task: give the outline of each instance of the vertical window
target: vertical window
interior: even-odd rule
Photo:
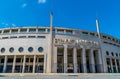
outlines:
[[[106,51],[106,55],[109,55],[109,53],[110,52]]]
[[[112,51],[111,55],[114,56],[114,53]]]
[[[118,53],[116,53],[117,58],[118,57]]]

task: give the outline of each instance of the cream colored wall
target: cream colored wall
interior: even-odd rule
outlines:
[[[0,55],[36,55],[34,54],[39,55],[43,54],[48,57],[50,56],[49,54],[51,50],[50,47],[51,46],[50,43],[51,39],[50,41],[50,34],[48,33],[28,33],[22,34],[18,33],[20,34],[4,34],[0,35],[0,38],[5,37],[18,36],[16,37],[22,36],[26,36],[26,38],[14,38],[12,39],[13,38],[9,39],[0,39],[0,49],[3,48],[5,48],[6,52],[5,50],[5,53],[1,53],[0,51]],[[65,34],[57,34],[56,32],[55,37],[55,38],[60,39],[65,39],[80,40],[85,40],[89,41],[98,42],[98,37],[94,36],[87,36],[87,35],[85,36],[81,34],[81,30],[75,30],[74,29],[73,34],[69,35]],[[102,44],[102,46],[103,60],[107,59],[106,58],[106,51],[109,51],[111,54],[111,52],[116,53],[120,53],[120,47],[118,47],[111,45],[106,44]],[[29,36],[46,36],[46,38],[27,38]],[[44,51],[42,53],[38,52],[38,47],[43,47],[44,49]],[[28,52],[28,47],[33,47],[33,49],[34,49],[32,53]],[[19,47],[23,47],[24,49],[24,50],[21,54],[18,50]],[[14,52],[12,53],[9,52],[9,48],[12,47],[14,48]],[[44,62],[50,62],[53,60],[47,60]],[[106,61],[104,61],[104,65],[106,69]],[[47,65],[50,63],[46,63]]]
[[[0,49],[3,48],[5,48],[5,52],[4,53],[0,53],[0,55],[29,55],[40,54],[44,54],[48,52],[47,49],[48,51],[48,43],[49,43],[48,39],[49,39],[48,35],[43,35],[47,37],[45,38],[21,38],[7,39],[0,39]],[[42,53],[38,52],[38,47],[43,47],[44,49],[44,51]],[[24,49],[25,50],[21,53],[18,51],[19,47],[23,47]],[[9,48],[12,47],[14,48],[14,52],[12,53],[9,52]],[[29,47],[33,47],[33,52],[29,53],[31,52],[28,52],[28,49]],[[25,37],[25,34],[24,35]]]
[[[106,63],[106,59],[108,56],[106,56],[106,51],[109,51],[110,56],[109,57],[116,58],[119,59],[120,62],[120,59],[119,59],[120,56],[119,55],[120,54],[120,47],[117,47],[112,45],[106,44],[103,43],[101,44],[102,54],[103,57],[102,58],[103,60],[102,60],[104,64],[103,65],[104,66],[104,72],[107,72],[107,63]],[[58,39],[71,39],[71,40],[87,40],[88,41],[98,42],[98,44],[99,44],[99,41],[98,41],[99,39],[97,37],[94,37],[94,36],[83,36],[82,35],[78,37],[78,36],[75,36],[75,35],[61,35],[59,34],[54,37]],[[107,42],[110,42],[114,44],[118,44],[112,41],[102,39],[102,41],[107,41]],[[89,45],[86,45],[88,48],[92,48]],[[114,56],[111,55],[111,52],[113,52],[114,53]],[[118,57],[116,57],[116,53],[118,53]],[[119,45],[119,44],[118,45]],[[99,45],[98,46],[99,46]]]

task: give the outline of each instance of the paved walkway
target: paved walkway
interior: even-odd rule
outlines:
[[[112,74],[114,73],[110,74],[103,73],[101,74],[86,74],[88,73],[82,74],[58,74],[54,73],[56,74],[52,73],[50,74],[5,74],[7,75],[3,74],[0,74],[1,75],[0,79],[120,79],[120,73]]]

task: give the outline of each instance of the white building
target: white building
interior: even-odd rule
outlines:
[[[63,28],[57,28],[41,27],[22,27],[24,28],[19,28],[1,29],[0,32],[0,73],[70,73],[68,72],[77,73],[109,73],[111,72],[116,73],[120,73],[120,40],[108,35],[102,34],[101,35],[101,43],[99,46],[99,41],[98,34],[94,32],[87,31],[75,29]]]

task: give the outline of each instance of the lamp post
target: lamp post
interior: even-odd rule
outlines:
[[[100,29],[98,24],[98,20],[96,18],[96,26],[99,39],[98,39],[100,51],[101,55],[102,65],[102,72],[104,72],[104,66],[103,62],[104,62],[102,50],[102,45],[101,47],[102,42],[100,33]]]

